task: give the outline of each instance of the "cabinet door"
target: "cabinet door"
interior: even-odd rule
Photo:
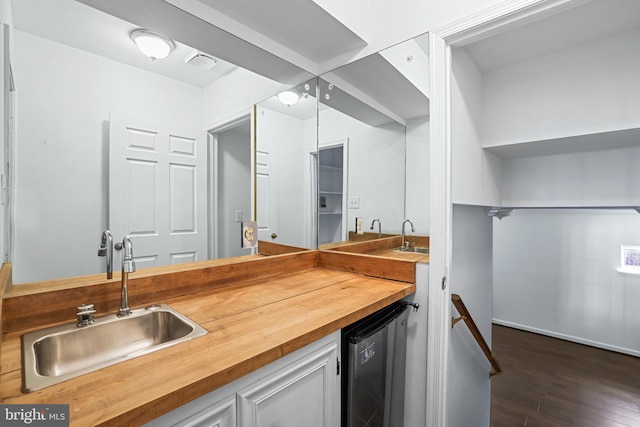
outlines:
[[[295,362],[238,392],[238,427],[334,427],[339,425],[339,405],[340,394],[337,370],[337,343],[332,343]]]
[[[235,393],[202,408],[203,399],[183,406],[145,425],[145,427],[165,427],[169,426],[176,427],[236,427],[236,396]],[[211,395],[207,395],[206,399],[210,399],[216,392]]]
[[[216,403],[204,409],[178,424],[183,427],[236,427],[236,407],[235,396],[231,396],[227,399]]]

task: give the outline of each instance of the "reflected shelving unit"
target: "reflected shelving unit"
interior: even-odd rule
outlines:
[[[341,144],[319,149],[318,169],[319,167],[318,181],[319,195],[318,200],[319,226],[319,244],[335,242],[345,240],[346,230],[346,190],[345,145]]]

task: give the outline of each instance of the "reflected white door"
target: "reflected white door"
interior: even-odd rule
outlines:
[[[273,242],[277,242],[278,223],[277,222],[278,215],[277,210],[277,198],[275,168],[273,168],[270,150],[262,144],[256,151],[256,164],[257,214],[258,234],[259,240]]]
[[[128,234],[132,237],[137,268],[141,268],[196,261],[207,259],[206,186],[206,139],[203,131],[173,128],[168,123],[149,123],[111,112],[110,116],[109,161],[109,227],[116,242]],[[115,251],[114,270],[120,268],[121,254]]]

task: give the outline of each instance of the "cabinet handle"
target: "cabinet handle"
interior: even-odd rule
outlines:
[[[271,236],[272,239],[275,239],[279,236],[275,233],[272,233]]]

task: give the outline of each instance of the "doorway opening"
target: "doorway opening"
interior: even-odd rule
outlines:
[[[250,249],[242,249],[240,245],[241,221],[252,219],[252,209],[251,124],[250,115],[248,114],[209,131],[209,217],[210,230],[209,243],[210,258],[215,259],[246,255],[250,253]]]
[[[318,244],[323,244],[347,240],[347,194],[348,184],[347,180],[348,174],[347,166],[348,146],[348,138],[322,144],[318,151],[317,164],[318,194],[317,206],[318,218]]]

